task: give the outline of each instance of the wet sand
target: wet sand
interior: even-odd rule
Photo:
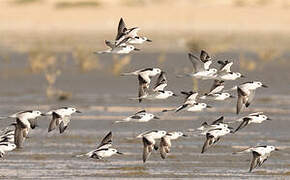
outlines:
[[[248,71],[234,64],[233,70],[243,72],[248,78],[237,81],[242,82],[250,80],[262,80],[271,88],[265,89],[259,89],[254,103],[244,112],[239,116],[235,115],[235,108],[236,99],[229,100],[224,103],[216,102],[207,102],[215,108],[199,113],[182,112],[162,115],[160,120],[155,120],[145,123],[125,123],[113,124],[114,121],[119,120],[145,107],[148,111],[157,113],[164,108],[171,108],[182,102],[181,96],[163,101],[138,103],[127,98],[136,96],[136,78],[115,76],[110,73],[113,61],[110,55],[98,56],[105,69],[82,73],[71,59],[54,85],[60,89],[71,92],[73,97],[65,101],[58,101],[54,99],[47,99],[45,95],[46,82],[43,74],[34,74],[22,67],[27,67],[26,55],[11,52],[12,58],[10,63],[2,63],[0,70],[2,74],[0,78],[1,85],[0,94],[0,115],[7,115],[20,110],[37,108],[43,111],[65,105],[72,105],[84,112],[73,117],[69,127],[64,134],[60,135],[56,132],[47,133],[49,118],[39,118],[39,127],[31,132],[22,149],[8,153],[0,162],[0,178],[7,179],[30,178],[67,179],[76,178],[80,179],[109,178],[187,178],[210,179],[289,179],[290,171],[289,111],[290,107],[289,76],[289,64],[279,61],[264,62],[255,60],[258,65],[263,64],[263,67],[254,71]],[[194,133],[187,133],[191,136],[173,142],[172,151],[166,160],[161,159],[158,152],[153,153],[145,165],[142,161],[142,144],[140,139],[135,139],[136,135],[146,130],[153,129],[163,129],[169,131],[183,131],[199,127],[203,121],[212,121],[223,115],[226,121],[230,121],[254,111],[263,111],[274,120],[258,124],[251,124],[236,134],[226,136],[214,147],[204,154],[200,153],[205,137],[199,136]],[[164,62],[156,61],[161,54],[144,54],[140,53],[132,55],[130,65],[125,67],[123,71],[128,71],[138,68],[154,66],[158,66],[167,71],[169,84],[167,88],[177,93],[181,90],[189,90],[193,87],[191,78],[175,78],[176,74],[181,73],[185,67],[191,68],[191,63],[187,60],[186,53],[167,54]],[[232,155],[233,152],[251,145],[266,144],[278,146],[283,150],[274,153],[261,168],[254,169],[253,173],[248,173],[250,154]],[[94,149],[96,145],[108,131],[112,131],[114,146],[126,155],[117,155],[105,160],[96,160],[74,157],[75,155],[87,152]],[[220,53],[217,57],[230,57],[234,59],[238,58],[238,53],[234,52]],[[201,90],[210,88],[211,80],[198,83]],[[14,120],[0,120],[0,127],[4,127]],[[283,60],[289,58],[289,53],[284,53]],[[225,85],[229,87],[235,84],[232,82]],[[249,52],[249,57],[256,58]]]

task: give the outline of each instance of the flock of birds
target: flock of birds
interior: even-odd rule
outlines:
[[[212,58],[206,51],[202,50],[199,56],[189,53],[188,55],[189,59],[193,65],[193,73],[180,75],[177,77],[183,77],[188,76],[203,80],[213,80],[213,84],[209,92],[199,96],[198,92],[190,91],[183,91],[180,93],[186,97],[184,103],[172,109],[166,109],[159,113],[167,113],[171,111],[176,113],[184,110],[192,112],[202,111],[211,107],[205,103],[199,102],[199,99],[203,100],[224,101],[229,98],[236,98],[230,92],[236,90],[238,95],[237,100],[236,113],[239,114],[253,102],[255,90],[261,87],[268,87],[261,82],[257,81],[246,82],[233,87],[224,91],[225,81],[232,81],[244,77],[240,72],[231,72],[232,61],[216,61],[220,66],[219,70],[210,67],[213,62]],[[14,150],[16,148],[23,148],[23,144],[28,135],[29,131],[37,126],[37,118],[41,116],[51,116],[51,120],[48,129],[48,133],[58,128],[60,133],[64,133],[67,128],[73,113],[81,113],[78,109],[71,107],[63,107],[58,109],[43,113],[37,110],[22,111],[2,118],[16,118],[15,122],[0,131],[0,156],[3,157],[6,152]],[[233,134],[252,123],[262,123],[263,121],[270,120],[263,112],[255,112],[236,120],[229,122],[224,122],[224,117],[221,117],[209,124],[205,122],[196,130],[206,138],[201,153],[205,153],[208,149],[213,147],[224,135]],[[166,99],[172,96],[177,96],[172,91],[164,90],[167,85],[166,73],[162,70],[158,68],[145,68],[122,74],[122,76],[137,76],[139,84],[138,89],[138,97],[133,99],[137,100],[141,103],[144,100]],[[149,130],[138,135],[137,138],[142,139],[143,147],[143,163],[147,161],[153,151],[159,149],[161,156],[164,160],[171,149],[171,141],[187,135],[182,132],[169,132],[162,130]],[[97,53],[108,53],[125,54],[137,49],[131,44],[141,44],[145,42],[151,42],[149,38],[137,36],[137,33],[140,29],[136,27],[132,28],[127,28],[122,17],[119,23],[117,36],[114,42],[105,40],[105,44],[111,48],[111,49]],[[109,132],[95,149],[85,154],[77,155],[77,157],[86,157],[100,159],[109,157],[115,154],[124,154],[112,147],[112,132]],[[262,165],[267,159],[272,151],[278,150],[276,147],[269,145],[250,147],[241,151],[232,153],[234,154],[246,152],[251,152],[253,156],[250,165],[250,172],[255,168]],[[160,119],[157,115],[142,110],[122,120],[117,121],[114,123],[135,122],[147,122],[153,119]],[[236,129],[229,126],[231,123],[241,122]],[[151,83],[151,78],[158,75],[158,77],[155,84]],[[156,141],[160,139],[159,145]]]

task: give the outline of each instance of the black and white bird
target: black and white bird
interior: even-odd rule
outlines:
[[[161,69],[157,68],[143,68],[145,69],[140,69],[135,71],[126,73],[122,73],[121,76],[125,76],[132,75],[138,76],[139,84],[141,83],[141,85],[146,85],[147,88],[149,88],[149,85],[151,81],[151,77],[153,77],[159,74],[161,74]]]
[[[142,110],[135,113],[135,114],[128,117],[120,121],[115,121],[115,123],[126,122],[147,122],[153,119],[160,119],[160,118],[151,113],[146,112],[146,110]]]
[[[205,94],[205,95],[200,97],[200,99],[205,100],[210,100],[219,101],[223,101],[229,98],[235,98],[235,96],[234,96],[229,93],[225,92],[219,92],[221,93],[209,94]]]
[[[185,95],[185,100],[183,104],[183,105],[180,106],[175,109],[175,112],[178,112],[184,109],[189,107],[190,106],[194,105],[196,103],[196,99],[198,95],[198,92],[191,91],[187,92],[185,91],[181,91],[181,94]]]
[[[124,43],[119,44],[117,45],[108,40],[105,40],[105,44],[111,49],[109,49],[102,51],[94,52],[97,54],[104,54],[108,53],[115,54],[127,54],[131,52],[132,51],[140,51],[140,49],[136,48],[132,45],[128,45]]]
[[[220,117],[216,120],[214,121],[210,124],[206,123],[208,122],[203,122],[201,126],[202,127],[197,128],[197,130],[201,132],[201,135],[206,135],[207,132],[214,129],[225,128],[230,128],[227,123],[224,123],[224,117],[222,116]]]
[[[253,172],[251,171],[258,166],[259,167],[261,167],[264,162],[269,158],[272,151],[278,151],[279,149],[274,146],[266,145],[262,146],[257,146],[248,148],[244,150],[237,152],[232,153],[234,154],[243,153],[247,152],[247,153],[251,152],[253,156],[251,161],[250,166],[249,172]]]
[[[134,72],[129,73],[125,73],[122,75],[129,75],[133,74],[134,75],[138,75],[139,87],[138,94],[138,98],[130,98],[131,99],[137,99],[140,103],[143,99],[152,100],[159,100],[166,99],[172,96],[178,96],[171,91],[164,90],[164,89],[167,85],[167,81],[165,76],[165,72],[162,71],[158,68],[148,68],[144,70],[138,70]],[[149,89],[149,86],[151,81],[150,77],[155,76],[158,74],[160,74],[157,80],[153,89]]]
[[[151,154],[153,150],[153,149],[158,150],[158,145],[157,147],[155,139],[159,139],[166,135],[166,131],[160,130],[151,130],[140,134],[140,135],[137,136],[137,138],[142,138],[143,146],[143,162],[145,163],[147,159],[148,159]]]
[[[186,137],[188,136],[181,132],[168,132],[170,133],[166,133],[166,135],[161,138],[159,149],[160,151],[161,158],[164,159],[166,158],[167,154],[168,153],[170,152],[171,144],[171,140],[174,140],[179,139],[177,138],[184,136],[182,137]]]
[[[17,118],[21,119],[22,122],[30,129],[30,128],[33,129],[37,126],[37,118],[41,116],[45,116],[46,115],[37,110],[27,110],[25,111],[21,111],[16,113],[9,116],[7,117],[10,118]]]
[[[212,108],[212,106],[208,105],[205,103],[194,103],[194,104],[187,107],[186,110],[190,112],[199,112],[209,108]]]
[[[7,152],[14,150],[16,147],[16,145],[14,143],[6,142],[0,142],[0,157],[1,159],[4,155],[6,151]]]
[[[12,115],[8,116],[10,118],[16,118],[16,123],[12,123],[11,125],[15,126],[14,135],[14,144],[15,144],[17,148],[22,148],[24,140],[28,137],[28,132],[29,134],[30,129],[34,129],[37,125],[37,118],[41,116],[45,116],[40,111],[36,110],[26,110],[28,111],[24,111],[18,112]]]
[[[196,77],[194,78],[203,79],[213,79],[216,77],[217,69],[213,68],[210,68],[210,66],[212,63],[210,56],[204,51],[201,51],[201,54],[199,58],[196,56],[190,53],[188,53],[188,55],[189,59],[193,65],[194,72],[190,74],[187,74],[187,76]]]
[[[140,29],[141,28],[135,27],[131,28],[127,28],[125,23],[123,19],[124,18],[121,18],[118,25],[118,30],[117,35],[115,40],[116,42],[116,44],[120,44],[122,41],[126,40],[125,43],[134,44],[141,44],[145,42],[152,42],[151,40],[146,37],[141,37],[137,34]]]
[[[67,128],[71,118],[71,115],[74,113],[81,113],[80,111],[75,108],[71,107],[64,107],[54,110],[52,110],[46,113],[45,115],[51,115],[52,117],[48,128],[48,132],[49,132],[57,128],[58,125],[60,133],[63,133],[66,129]]]
[[[231,69],[230,69],[233,64],[233,62],[227,60],[225,61],[218,61],[218,62],[221,66],[219,71],[218,71],[216,79],[223,80],[235,80],[239,78],[243,78],[244,77],[241,73],[237,72],[232,72]]]
[[[252,123],[261,123],[267,120],[271,120],[270,118],[266,116],[263,112],[254,112],[256,113],[252,113],[244,117],[237,120],[237,122],[241,122],[239,126],[238,126],[235,131],[236,133],[239,129],[240,130],[248,125]]]
[[[250,105],[254,98],[255,92],[256,89],[262,87],[266,88],[269,87],[265,85],[261,82],[257,81],[252,81],[250,82],[246,82],[242,84],[237,87],[238,98],[237,102],[236,113],[238,114],[245,108],[243,107],[247,107]]]
[[[225,127],[223,128],[218,128],[209,130],[206,134],[206,141],[205,141],[203,146],[202,149],[201,153],[204,153],[205,152],[211,147],[219,141],[221,137],[226,135],[232,132],[231,128],[227,127],[225,129]]]
[[[115,149],[116,148],[111,148],[112,146],[112,132],[109,132],[102,140],[98,145],[96,149],[84,154],[78,155],[75,157],[81,157],[85,156],[90,158],[101,159],[105,158],[110,157],[116,154],[124,154]]]

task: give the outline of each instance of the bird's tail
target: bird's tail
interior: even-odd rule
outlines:
[[[97,51],[92,53],[96,54],[105,54],[110,52],[108,51]]]
[[[176,75],[177,78],[188,77],[192,76],[189,74],[185,74],[187,73],[183,74]]]
[[[119,75],[123,76],[136,75],[138,74],[135,72],[129,72],[127,73],[122,73]]]
[[[4,116],[0,116],[0,120],[9,118],[10,117]]]
[[[87,153],[83,154],[75,155],[75,157],[83,157],[87,156]]]

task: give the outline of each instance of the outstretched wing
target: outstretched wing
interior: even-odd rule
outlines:
[[[122,17],[119,22],[118,27],[117,35],[115,40],[119,40],[121,37],[125,35],[125,33],[127,30],[125,23]]]
[[[98,149],[102,147],[102,149],[104,145],[111,145],[112,141],[112,132],[110,131],[102,140],[100,144],[97,146],[97,150]]]
[[[224,87],[224,81],[216,80],[214,80],[214,82],[208,94],[214,94],[222,91]]]
[[[252,153],[253,155],[250,166],[249,172],[252,172],[253,169],[256,168],[259,162],[259,159],[261,155],[258,153],[254,151]]]
[[[142,139],[144,147],[143,150],[143,162],[145,163],[146,161],[149,157],[153,149],[153,145],[152,142],[151,142],[145,137],[142,138]]]
[[[70,121],[71,116],[66,116],[62,118],[60,124],[59,125],[59,129],[60,133],[63,133],[67,128]]]
[[[193,70],[194,68],[195,73],[201,71],[205,70],[204,69],[202,64],[200,63],[202,63],[199,58],[194,55],[190,53],[188,53],[189,60],[190,60],[193,65]]]
[[[58,114],[54,112],[52,112],[52,118],[49,125],[48,129],[48,133],[49,132],[53,130],[59,125],[59,121],[61,118],[62,117]]]
[[[244,119],[243,117],[243,120],[240,125],[239,125],[235,131],[236,132],[241,129],[245,127],[250,123],[248,122],[252,119],[250,118],[245,117]]]
[[[224,117],[222,115],[221,117],[211,123],[211,125],[220,124],[218,123],[223,123],[223,121]]]
[[[244,107],[244,104],[246,104],[247,95],[242,89],[238,87],[237,89],[238,95],[237,105],[236,109],[236,113],[239,114]]]

